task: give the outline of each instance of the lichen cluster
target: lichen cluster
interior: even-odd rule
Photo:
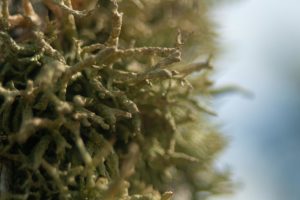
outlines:
[[[209,57],[214,52],[213,39],[214,34],[206,17],[207,10],[205,0],[99,0],[68,0],[18,1],[1,0],[0,38],[0,132],[1,181],[0,185],[1,199],[50,199],[107,200],[171,200],[173,192],[184,189],[191,199],[205,199],[214,194],[226,192],[229,186],[228,173],[215,169],[213,162],[216,155],[224,146],[225,142],[207,116],[214,113],[206,106],[211,97],[212,83],[208,78],[211,67]],[[207,60],[200,62],[192,62],[199,55],[207,56]]]

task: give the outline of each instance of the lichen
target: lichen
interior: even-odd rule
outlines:
[[[213,163],[216,154],[221,151],[226,143],[208,116],[215,114],[207,104],[208,100],[213,96],[213,85],[209,78],[209,73],[212,69],[210,55],[214,53],[213,32],[206,16],[207,5],[204,0],[179,1],[175,0],[125,0],[121,1],[111,0],[89,1],[77,0],[64,0],[22,1],[22,5],[18,5],[18,1],[3,0],[1,4],[0,33],[0,117],[1,142],[0,146],[1,168],[1,199],[41,199],[170,200],[173,193],[183,187],[187,189],[193,199],[197,199],[197,193],[206,192],[210,195],[227,192],[230,185],[229,173],[217,170]],[[193,60],[201,54],[209,58],[202,62]]]

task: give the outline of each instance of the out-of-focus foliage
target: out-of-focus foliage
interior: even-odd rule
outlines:
[[[0,146],[1,168],[1,199],[41,199],[170,200],[173,192],[187,187],[192,199],[205,199],[212,195],[230,191],[229,173],[216,170],[213,164],[216,155],[223,149],[225,142],[207,116],[215,113],[206,105],[211,97],[212,83],[208,78],[211,67],[208,59],[202,63],[192,62],[196,57],[202,55],[208,57],[215,51],[213,39],[214,35],[207,17],[207,5],[202,0],[125,0],[121,1],[107,0],[94,1],[73,0],[13,1],[3,0],[1,4],[0,37],[0,118],[1,142]],[[187,77],[197,71],[191,78]]]

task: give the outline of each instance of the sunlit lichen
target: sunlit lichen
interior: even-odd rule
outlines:
[[[53,0],[33,1],[25,0],[19,5],[18,1],[3,0],[1,4],[0,37],[0,117],[1,142],[0,146],[1,168],[1,199],[56,199],[155,200],[171,200],[173,192],[182,187],[186,188],[195,200],[200,192],[209,192],[208,196],[229,191],[228,173],[216,170],[213,165],[214,157],[224,146],[225,141],[205,115],[214,114],[206,104],[213,84],[208,78],[208,71],[212,69],[209,57],[214,52],[213,33],[205,16],[207,7],[204,0],[150,0],[99,0]],[[193,62],[198,55],[204,55],[209,58],[202,62]],[[189,81],[188,75],[197,72]]]

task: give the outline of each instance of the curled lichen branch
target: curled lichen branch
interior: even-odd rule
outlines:
[[[29,119],[25,119],[20,128],[20,131],[17,133],[9,136],[9,140],[13,142],[15,141],[21,144],[25,142],[31,135],[35,134],[37,130],[44,128],[50,128],[48,127],[55,128],[56,128],[60,126],[62,122],[61,119],[53,120],[38,118],[33,118]]]
[[[93,11],[94,10],[86,10],[78,11],[80,10],[75,10],[71,8],[66,5],[65,4],[63,0],[44,0],[49,2],[50,1],[61,8],[64,11],[69,14],[71,14],[78,17],[83,17],[87,15]]]
[[[113,3],[112,10],[112,29],[109,37],[106,43],[107,47],[108,46],[118,47],[119,37],[121,32],[122,22],[122,17],[123,13],[119,13],[118,10],[118,6],[116,0],[112,0],[112,5]]]
[[[200,71],[204,69],[212,69],[212,67],[209,63],[205,62],[195,62],[197,63],[193,63],[186,66],[182,68],[177,70],[180,74],[179,76],[187,76],[194,72]]]
[[[9,50],[14,53],[17,54],[23,54],[28,55],[32,54],[36,51],[36,47],[28,45],[21,45],[17,44],[14,40],[8,33],[0,31],[0,38],[1,38],[3,43],[5,43]]]
[[[2,0],[1,15],[1,21],[3,25],[4,26],[0,29],[4,29],[4,30],[8,29],[9,25],[9,4],[8,0]]]
[[[133,57],[144,56],[152,56],[167,57],[175,53],[178,53],[178,50],[175,48],[156,47],[140,47],[138,48],[123,49],[125,50],[119,49],[118,48],[117,55],[123,58]]]

